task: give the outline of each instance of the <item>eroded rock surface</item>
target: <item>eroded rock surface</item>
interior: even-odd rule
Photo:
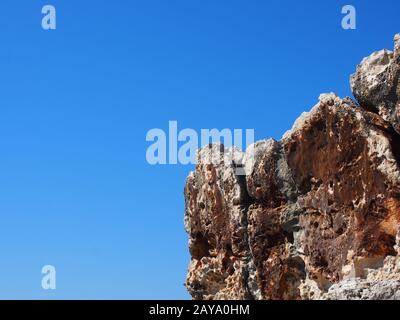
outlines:
[[[393,38],[395,42],[394,51],[384,50],[376,52],[364,59],[358,67],[356,73],[352,75],[350,81],[353,94],[362,106],[379,113],[384,120],[389,121],[397,132],[400,133],[400,87],[399,83],[400,71],[400,33]]]
[[[348,98],[341,99],[332,93],[322,95],[311,111],[302,115],[279,142],[272,139],[254,143],[245,153],[214,144],[199,150],[196,169],[187,179],[185,189],[185,226],[189,236],[189,248],[192,257],[189,268],[186,285],[193,299],[399,299],[400,277],[399,239],[398,232],[400,224],[400,139],[396,115],[398,106],[397,48],[394,53],[381,51],[364,60],[352,77],[352,87],[359,104]],[[238,175],[238,168],[245,168],[246,175]]]

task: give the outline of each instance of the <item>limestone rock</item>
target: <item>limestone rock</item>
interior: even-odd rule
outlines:
[[[342,99],[331,93],[321,95],[319,101],[310,112],[304,113],[280,141],[266,140],[255,143],[243,153],[236,149],[226,149],[220,144],[210,145],[198,151],[196,170],[188,176],[185,188],[185,226],[188,233],[191,258],[186,285],[193,299],[400,299],[397,292],[400,287],[400,231],[400,137],[394,129],[397,125],[393,117],[386,117],[379,111],[386,109],[392,116],[395,104],[392,95],[381,95],[381,86],[393,87],[393,82],[388,74],[395,71],[396,54],[383,51],[363,61],[352,81],[355,96],[360,100],[358,105],[349,98]],[[247,176],[243,176],[238,169],[245,167]]]
[[[246,211],[248,199],[244,176],[236,176],[236,169],[240,166],[243,155],[240,151],[234,149],[226,150],[223,145],[215,144],[206,147],[198,152],[196,171],[188,176],[185,191],[186,206],[185,213],[185,224],[189,237],[189,247],[192,258],[186,284],[190,293],[197,299],[246,299],[249,295],[246,280],[246,268],[248,251],[247,232],[247,222]]]
[[[374,53],[368,57],[364,58],[358,67],[356,73],[352,75],[350,81],[353,94],[363,108],[377,112],[384,120],[389,121],[397,132],[400,132],[400,84],[399,80],[400,74],[400,33],[394,37],[395,43],[394,52],[385,49]]]
[[[306,300],[400,300],[400,257],[389,256],[385,259],[380,261],[382,266],[375,265],[375,269],[369,268],[365,268],[361,277],[352,276],[344,279],[330,286],[328,290],[324,291],[317,287],[315,282],[308,279],[301,284],[300,289],[302,298]]]

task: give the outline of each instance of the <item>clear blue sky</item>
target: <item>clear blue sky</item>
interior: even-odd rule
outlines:
[[[174,0],[107,0],[88,1],[68,0],[2,0],[0,4],[0,246],[0,298],[153,298],[168,299],[189,298],[183,285],[189,259],[186,235],[183,228],[183,185],[191,166],[150,166],[146,161],[146,132],[153,128],[167,129],[169,120],[177,120],[180,129],[185,128],[255,128],[256,139],[281,136],[301,113],[314,105],[320,93],[333,91],[342,96],[350,95],[348,78],[362,58],[375,50],[392,47],[392,37],[399,29],[399,0],[338,1]],[[48,292],[41,289],[41,267],[48,263],[57,268],[57,290]],[[41,7],[51,3],[57,8],[57,31],[44,31],[41,27]],[[357,8],[357,31],[346,31],[341,28],[341,7],[350,3]]]

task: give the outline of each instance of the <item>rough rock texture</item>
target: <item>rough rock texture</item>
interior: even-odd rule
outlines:
[[[191,258],[186,285],[193,299],[400,299],[400,264],[398,231],[400,226],[400,141],[397,113],[400,109],[398,100],[399,86],[400,51],[396,48],[394,53],[382,50],[363,60],[351,80],[352,88],[359,105],[348,98],[341,99],[332,93],[322,95],[311,111],[302,115],[280,141],[270,140],[260,141],[249,147],[245,153],[235,149],[225,149],[223,145],[214,144],[199,150],[196,169],[187,178],[185,189],[185,226],[189,236]],[[239,169],[244,168],[247,175],[238,175]]]
[[[356,73],[352,76],[350,81],[353,93],[356,98],[363,107],[378,113],[384,120],[389,121],[397,132],[400,133],[400,86],[399,82],[400,72],[400,34],[395,36],[395,46],[394,51],[382,50],[374,53],[370,56],[364,59],[358,67]]]

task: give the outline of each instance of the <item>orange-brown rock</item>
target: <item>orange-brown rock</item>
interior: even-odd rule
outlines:
[[[244,153],[234,149],[226,149],[221,145],[211,145],[199,150],[196,169],[187,179],[185,189],[185,224],[189,237],[189,249],[192,257],[186,283],[189,293],[196,299],[389,299],[400,298],[396,293],[400,286],[400,263],[397,259],[399,243],[400,209],[400,137],[393,122],[385,118],[372,108],[357,104],[349,98],[341,99],[333,94],[325,94],[311,111],[302,115],[280,141],[268,140],[257,142]],[[237,167],[246,168],[246,176],[238,175]]]

